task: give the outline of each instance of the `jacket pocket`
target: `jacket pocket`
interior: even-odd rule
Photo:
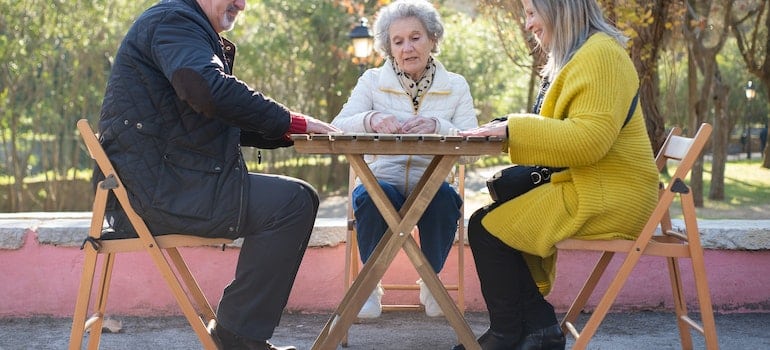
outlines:
[[[202,154],[185,150],[174,150],[168,153],[164,154],[158,181],[152,202],[153,208],[173,215],[206,220],[211,219],[216,205],[214,199],[218,197],[221,186],[223,167],[222,162]]]

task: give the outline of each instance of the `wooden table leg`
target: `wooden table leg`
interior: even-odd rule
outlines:
[[[369,193],[387,223],[389,228],[354,282],[314,343],[312,349],[335,349],[354,320],[358,312],[402,246],[413,264],[435,298],[466,349],[480,349],[470,328],[420,250],[409,233],[422,215],[443,181],[457,160],[458,156],[436,156],[399,212],[395,210],[360,154],[346,154],[347,158]]]

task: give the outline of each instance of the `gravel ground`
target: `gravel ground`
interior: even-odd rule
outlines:
[[[353,325],[349,332],[349,349],[450,349],[456,342],[456,337],[452,329],[444,318],[430,318],[419,312],[385,312],[381,318]],[[660,349],[681,349],[673,314],[654,312],[634,312],[609,315],[601,325],[598,332],[589,345],[589,349],[623,350]],[[138,317],[115,317],[123,323],[120,333],[103,334],[100,349],[201,349],[200,344],[183,317],[142,318]],[[50,349],[67,349],[71,319],[37,317],[22,319],[0,319],[0,350]],[[720,349],[770,349],[770,314],[743,314],[716,315],[716,320]],[[286,313],[272,340],[277,345],[295,345],[299,349],[309,349],[329,317],[324,314]],[[465,317],[475,334],[481,335],[489,325],[486,313],[466,313]],[[695,349],[704,349],[703,338],[695,332],[693,339]],[[568,348],[573,340],[568,337]]]

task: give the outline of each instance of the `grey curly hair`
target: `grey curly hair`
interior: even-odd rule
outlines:
[[[439,53],[439,44],[444,35],[444,27],[440,15],[434,6],[428,0],[398,0],[380,9],[374,24],[374,48],[383,58],[393,58],[390,46],[389,37],[389,29],[393,22],[400,19],[412,17],[419,19],[425,28],[429,36],[435,43],[431,52],[435,53]]]

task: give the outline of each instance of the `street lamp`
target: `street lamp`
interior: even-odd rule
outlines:
[[[748,107],[749,113],[745,116],[746,146],[747,159],[751,160],[751,127],[750,123],[751,113],[751,102],[756,96],[756,90],[751,79],[747,84],[745,91],[745,95],[747,99],[749,108]]]
[[[366,68],[365,59],[371,55],[373,48],[373,43],[374,39],[367,24],[368,22],[366,18],[361,18],[358,26],[354,27],[348,35],[352,42],[354,50],[354,56],[358,62],[360,73],[362,75]]]

